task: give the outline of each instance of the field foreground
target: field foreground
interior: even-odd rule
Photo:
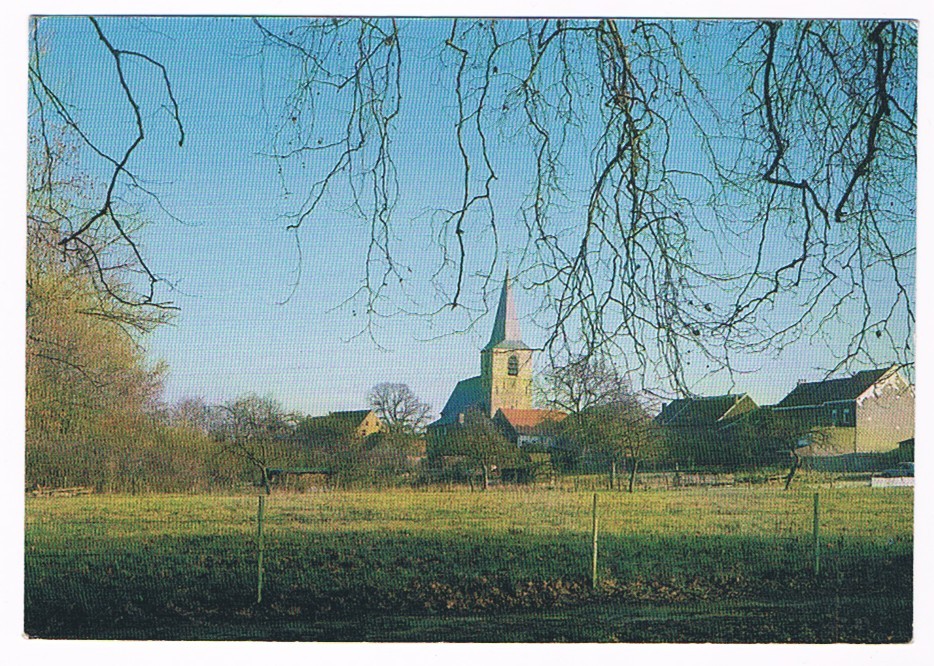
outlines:
[[[332,492],[272,495],[265,505],[263,600],[257,604],[257,498],[253,496],[94,496],[26,499],[25,632],[32,637],[284,640],[525,641],[905,642],[911,640],[913,489],[820,488],[820,573],[814,575],[813,490],[786,493],[774,488],[723,488],[599,494],[598,586],[591,590],[591,494],[541,490]]]

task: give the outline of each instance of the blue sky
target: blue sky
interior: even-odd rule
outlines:
[[[166,100],[151,69],[135,66],[127,71],[152,94],[143,100],[149,136],[134,162],[178,222],[151,206],[145,211],[150,222],[141,236],[148,264],[176,287],[163,294],[182,308],[172,325],[161,328],[145,342],[151,359],[167,361],[166,399],[198,395],[217,402],[248,392],[272,395],[290,408],[314,414],[364,406],[367,389],[382,381],[405,382],[439,411],[456,381],[479,372],[479,351],[489,334],[494,306],[467,331],[465,314],[446,313],[433,317],[399,315],[379,320],[376,343],[360,333],[362,314],[355,305],[341,306],[358,288],[369,229],[336,197],[299,231],[302,246],[301,279],[292,293],[298,262],[294,237],[286,231],[282,214],[292,210],[303,186],[300,169],[287,170],[284,189],[273,162],[261,154],[269,150],[270,104],[291,90],[291,78],[274,56],[260,57],[258,30],[246,19],[105,19],[101,25],[117,46],[142,50],[167,65],[187,133],[184,148],[178,148]],[[437,85],[437,70],[410,71],[403,85],[407,98],[425,101],[400,120],[399,131],[407,140],[397,143],[401,196],[396,215],[403,233],[400,252],[415,269],[419,308],[433,299],[426,276],[435,266],[418,260],[429,248],[426,231],[433,212],[456,193],[456,164],[452,139],[453,97]],[[98,140],[117,148],[133,130],[127,109],[113,108],[112,65],[85,19],[57,18],[43,24],[49,47],[48,70],[69,91],[77,112]],[[745,390],[764,405],[778,399],[801,378],[812,378],[830,362],[821,348],[799,344],[778,358],[740,361],[759,373],[738,378],[735,387],[722,377],[698,386],[703,391]],[[519,159],[497,184],[501,218],[514,218],[529,165]],[[547,335],[529,316],[535,306],[532,295],[517,291],[516,298],[527,343],[540,345]],[[495,298],[499,288],[473,276],[467,284],[469,304],[483,312],[483,298]],[[438,52],[439,27],[428,22],[411,22],[405,28],[422,36],[426,54]],[[517,261],[518,238],[515,227],[501,238],[506,260]],[[571,157],[571,168],[588,164],[584,148]],[[580,192],[584,192],[588,171],[581,169]],[[494,149],[505,151],[510,143],[501,141]],[[567,215],[576,215],[573,197]]]

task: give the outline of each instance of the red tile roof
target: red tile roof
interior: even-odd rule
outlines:
[[[567,414],[563,412],[555,410],[531,409],[526,410],[522,409],[513,409],[501,408],[499,411],[514,429],[520,434],[529,434],[536,428],[546,421],[557,423],[566,418]]]

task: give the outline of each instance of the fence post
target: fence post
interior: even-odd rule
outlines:
[[[819,575],[820,567],[820,543],[819,530],[820,526],[819,513],[819,493],[815,492],[813,500],[813,551],[814,573],[815,576]]]
[[[596,589],[597,585],[597,571],[598,557],[597,552],[598,530],[597,507],[598,495],[594,492],[593,497],[592,522],[592,563],[591,577],[592,589]]]
[[[265,496],[259,494],[258,499],[257,530],[258,553],[257,566],[257,604],[262,603],[262,593],[264,577],[263,559],[264,553],[264,518]]]

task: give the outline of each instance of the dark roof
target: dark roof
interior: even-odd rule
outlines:
[[[524,349],[528,348],[522,340],[518,318],[510,283],[508,269],[505,275],[498,306],[490,339],[483,350],[500,349]]]
[[[661,413],[656,417],[658,423],[665,426],[680,427],[716,426],[723,423],[722,419],[730,409],[746,396],[746,394],[729,394],[720,396],[677,399],[664,406]]]
[[[320,425],[334,428],[338,430],[354,430],[359,427],[366,417],[370,414],[372,410],[354,410],[350,411],[341,411],[331,412],[327,415],[314,417],[311,420]]]
[[[464,413],[470,408],[480,405],[483,401],[483,394],[481,377],[478,376],[458,382],[441,413],[440,418],[428,427],[452,424],[456,422],[459,414]]]
[[[817,406],[830,402],[854,400],[890,371],[893,367],[888,367],[858,372],[850,377],[815,382],[801,383],[776,405],[777,408],[808,407]]]
[[[363,421],[372,410],[367,409],[362,410],[336,411],[330,413],[329,415],[336,418],[345,419],[355,419],[359,422]]]

